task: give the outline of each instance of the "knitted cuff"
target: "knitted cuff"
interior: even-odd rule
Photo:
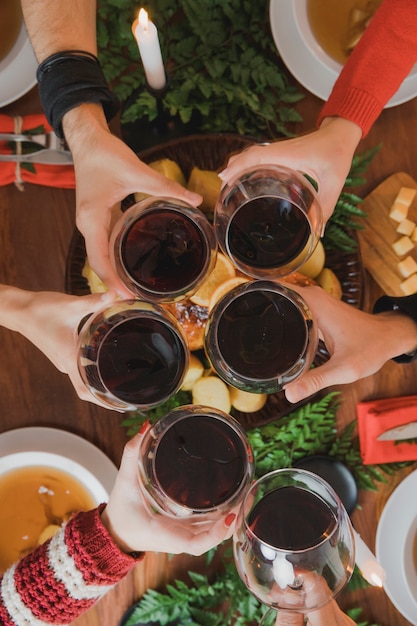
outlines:
[[[65,530],[65,541],[68,552],[74,560],[78,568],[83,574],[84,580],[90,584],[115,584],[129,572],[136,562],[143,559],[145,553],[138,553],[134,556],[124,553],[114,542],[107,530],[102,523],[100,515],[106,504],[102,504],[97,508],[87,512],[79,513],[69,520]]]
[[[377,300],[373,308],[373,313],[380,313],[388,311],[397,311],[411,318],[415,322],[417,323],[417,295],[406,296],[402,297],[393,297],[384,295]],[[407,363],[411,362],[417,358],[417,349],[411,353],[403,354],[391,359],[396,362],[401,363]]]
[[[37,77],[41,102],[48,121],[58,137],[63,138],[62,119],[67,112],[83,103],[98,103],[102,105],[107,122],[116,114],[120,107],[119,100],[109,89],[100,64],[96,56],[84,51],[70,50],[56,53],[50,56],[39,65],[37,72]]]

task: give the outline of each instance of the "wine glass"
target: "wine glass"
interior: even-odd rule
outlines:
[[[131,411],[153,407],[163,402],[177,392],[181,385],[188,368],[189,352],[186,338],[174,317],[160,306],[156,304],[132,299],[117,302],[98,311],[88,318],[79,331],[77,351],[77,363],[82,380],[92,394],[104,407],[121,411]]]
[[[139,483],[144,499],[151,511],[195,525],[210,524],[238,508],[252,479],[253,473],[253,461],[251,448],[245,432],[237,420],[222,411],[201,405],[186,405],[174,409],[149,427],[143,436],[140,446],[138,467],[139,471]]]
[[[213,368],[225,382],[241,390],[256,393],[274,393],[282,390],[283,385],[299,376],[310,367],[316,353],[318,342],[317,328],[307,304],[299,294],[283,285],[270,281],[257,280],[238,285],[217,302],[209,314],[206,326],[204,343],[207,356]]]
[[[282,277],[296,271],[312,254],[320,238],[323,224],[322,212],[314,187],[301,173],[282,166],[272,165],[264,165],[256,169],[249,168],[223,187],[215,207],[214,226],[219,246],[239,270],[250,276],[260,279]]]
[[[348,582],[354,568],[354,539],[350,519],[339,498],[327,482],[315,474],[306,470],[291,468],[270,472],[256,481],[248,491],[242,504],[234,536],[234,556],[238,572],[244,583],[258,600],[270,607],[260,624],[274,624],[277,610],[296,611],[303,614],[321,607],[338,594]]]
[[[149,197],[127,209],[115,224],[110,237],[110,258],[119,276],[131,292],[137,297],[156,302],[174,302],[188,297],[197,290],[202,281],[212,270],[216,262],[217,244],[213,227],[202,211],[177,199]]]

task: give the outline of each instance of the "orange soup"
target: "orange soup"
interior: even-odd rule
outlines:
[[[7,56],[7,55],[13,47],[18,37],[22,22],[22,16],[20,0],[0,0],[0,61]]]
[[[382,0],[307,0],[307,15],[311,30],[320,47],[333,59],[343,65],[365,29],[369,21],[380,4]]]
[[[52,467],[34,466],[28,466],[22,468],[11,470],[0,476],[0,572],[4,572],[10,565],[35,548],[75,512],[93,509],[96,505],[93,496],[83,484],[67,473]]]

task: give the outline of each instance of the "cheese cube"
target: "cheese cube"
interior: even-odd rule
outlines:
[[[410,237],[413,242],[417,242],[417,226],[416,226],[413,231]]]
[[[407,279],[400,283],[400,286],[405,295],[411,295],[417,293],[417,274],[412,274],[412,275],[407,278]]]
[[[397,222],[401,222],[407,218],[408,210],[408,206],[402,203],[395,201],[392,205],[390,210],[389,217],[393,220]]]
[[[401,187],[396,197],[394,202],[397,202],[405,205],[408,207],[411,205],[417,192],[417,189],[410,188],[406,187]]]
[[[399,223],[397,228],[396,231],[400,234],[411,236],[412,233],[416,225],[413,221],[407,218],[406,218]]]
[[[402,237],[392,244],[392,246],[394,250],[398,256],[403,256],[415,248],[413,243],[408,236],[404,236]]]
[[[417,272],[417,264],[413,257],[409,256],[406,257],[406,258],[398,263],[398,268],[402,276],[406,278],[408,277],[412,274]]]

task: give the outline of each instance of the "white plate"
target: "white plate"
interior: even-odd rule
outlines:
[[[44,427],[29,427],[8,431],[0,434],[0,473],[7,467],[16,467],[16,462],[20,461],[26,465],[33,464],[34,459],[39,462],[42,458],[42,464],[53,464],[56,468],[57,457],[60,457],[60,468],[73,474],[87,484],[94,495],[98,503],[107,500],[117,474],[117,469],[110,459],[100,450],[88,441],[76,435],[62,430]]]
[[[0,108],[18,99],[29,91],[36,83],[36,72],[38,64],[23,22],[17,41],[6,57],[0,61]]]
[[[376,539],[376,557],[386,572],[387,576],[384,588],[389,598],[397,609],[413,626],[417,626],[417,603],[410,593],[406,582],[404,568],[404,558],[405,544],[409,529],[417,516],[417,470],[406,477],[393,492],[385,505],[378,524]]]
[[[327,55],[319,45],[311,32],[307,16],[307,0],[270,0],[270,22],[273,38],[281,58],[293,76],[307,89],[312,93],[323,100],[327,100],[342,66]],[[386,108],[403,103],[417,96],[417,63],[397,91],[387,104]]]

